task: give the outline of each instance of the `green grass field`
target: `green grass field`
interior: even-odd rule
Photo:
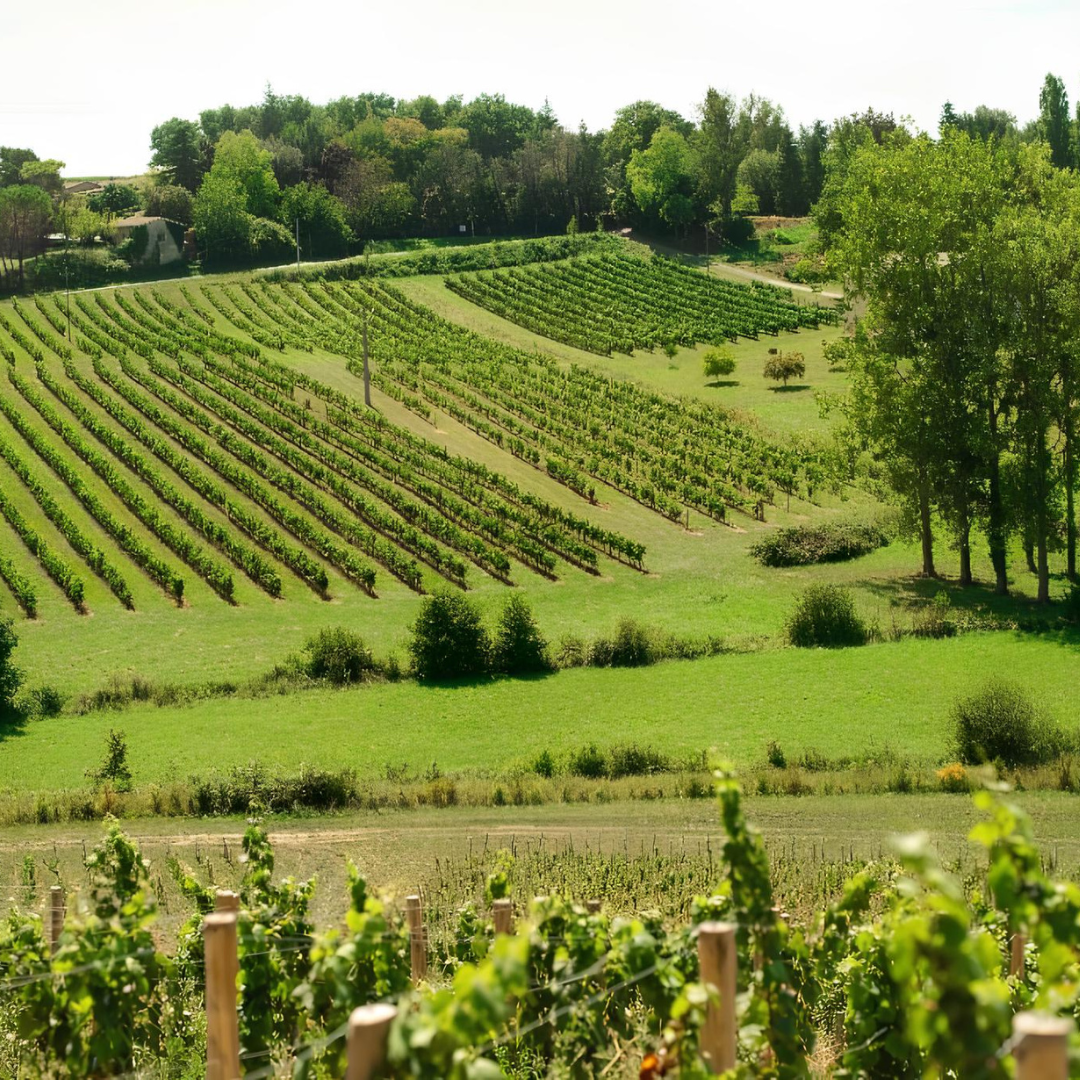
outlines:
[[[350,768],[367,777],[380,777],[387,765],[408,765],[415,775],[435,763],[443,774],[498,775],[528,765],[541,751],[636,742],[679,757],[712,750],[744,767],[764,763],[766,742],[776,740],[790,756],[811,748],[831,758],[880,754],[887,749],[912,760],[937,761],[947,757],[948,716],[952,702],[988,676],[1009,670],[1071,728],[1077,726],[1073,670],[1078,642],[1048,635],[1033,638],[999,631],[939,641],[912,640],[845,650],[778,650],[693,661],[673,661],[638,669],[576,669],[536,680],[507,679],[429,687],[407,682],[340,691],[319,690],[258,700],[218,699],[181,707],[136,706],[122,712],[69,716],[28,723],[3,740],[0,789],[19,791],[86,787],[85,771],[102,759],[107,731],[120,727],[126,734],[135,782],[149,784],[219,772],[254,761],[294,772],[302,763],[332,770]]]
[[[769,508],[767,525],[734,513],[726,526],[692,513],[689,530],[667,521],[607,487],[592,514],[602,523],[646,543],[646,575],[605,559],[599,578],[571,570],[552,582],[520,567],[515,571],[548,639],[609,633],[621,616],[688,637],[720,636],[736,654],[634,670],[571,670],[543,679],[429,688],[408,681],[343,692],[316,690],[283,697],[209,699],[181,707],[138,706],[118,713],[67,714],[0,733],[0,790],[12,793],[86,787],[111,726],[126,731],[136,784],[159,783],[257,761],[289,771],[306,764],[378,777],[387,763],[459,774],[504,775],[546,749],[557,753],[592,742],[605,746],[635,741],[676,756],[715,749],[744,766],[760,763],[771,738],[792,755],[809,748],[831,757],[864,755],[887,748],[915,761],[936,762],[946,754],[946,719],[953,699],[990,674],[1010,674],[1036,692],[1064,723],[1076,725],[1070,670],[1079,639],[1033,603],[1034,580],[1014,561],[1015,596],[999,601],[984,584],[961,593],[951,582],[918,580],[916,548],[900,541],[851,563],[786,570],[764,570],[747,553],[755,538],[778,525],[876,513],[875,505],[857,490]],[[114,674],[188,685],[257,677],[292,654],[320,627],[342,624],[361,633],[378,655],[401,658],[421,599],[383,573],[375,601],[331,573],[330,602],[289,578],[282,600],[271,600],[238,574],[237,606],[226,605],[191,573],[185,606],[177,609],[146,577],[129,570],[137,610],[124,611],[98,579],[86,573],[89,615],[76,615],[5,523],[0,523],[0,546],[39,587],[40,618],[20,619],[8,590],[0,588],[0,616],[16,617],[21,643],[17,656],[30,684],[50,684],[72,697],[102,687]],[[435,276],[396,282],[407,294],[445,318],[508,344],[672,394],[693,395],[738,411],[768,433],[827,432],[815,396],[844,389],[844,375],[827,371],[820,347],[839,328],[738,342],[731,385],[709,386],[701,372],[701,349],[683,349],[671,360],[657,352],[605,359],[527,332],[457,297]],[[884,632],[910,624],[909,608],[945,589],[955,609],[1044,623],[1042,635],[1000,631],[938,641],[912,639],[839,652],[782,649],[782,628],[798,591],[817,580],[850,586],[862,614]],[[581,512],[582,499],[440,412],[434,427],[376,391],[375,404],[392,421],[493,468],[558,505]],[[804,387],[780,391],[762,379],[761,366],[770,345],[804,352],[808,369]],[[358,395],[359,383],[337,355],[288,351],[281,359],[339,389]],[[59,483],[55,497],[109,555],[120,560],[117,548]],[[473,596],[492,619],[509,590],[475,573]],[[0,462],[0,485],[29,517],[35,509],[28,495]],[[121,509],[102,483],[88,482],[109,506]],[[40,528],[61,552],[66,544],[51,525]],[[0,416],[0,438],[19,441],[7,420]],[[938,562],[947,574],[954,557],[941,545]],[[974,568],[984,582],[991,576],[985,557]],[[150,492],[134,474],[125,475],[137,491]],[[161,291],[181,303],[176,284]]]

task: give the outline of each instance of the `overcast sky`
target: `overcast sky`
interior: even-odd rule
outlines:
[[[1072,101],[1080,91],[1080,0],[835,0],[825,5],[787,0],[539,0],[386,0],[377,4],[362,0],[182,0],[149,6],[144,0],[63,0],[17,5],[7,0],[1,21],[0,145],[29,146],[39,155],[66,161],[66,175],[123,175],[141,172],[148,162],[150,129],[172,115],[195,119],[204,108],[258,102],[268,81],[279,94],[302,94],[315,102],[374,89],[399,96],[495,93],[536,108],[548,98],[564,126],[607,127],[617,107],[647,97],[692,117],[708,85],[743,96],[753,91],[779,102],[794,125],[875,106],[933,131],[946,98],[962,111],[982,103],[1009,109],[1023,122],[1037,113],[1039,87],[1048,70],[1064,77]]]

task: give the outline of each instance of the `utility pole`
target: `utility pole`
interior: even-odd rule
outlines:
[[[300,243],[299,220],[297,216],[295,229],[296,237],[296,246],[297,268],[299,271],[300,267]]]
[[[368,341],[368,318],[367,311],[365,308],[364,313],[362,329],[363,355],[363,369],[364,397],[366,406],[371,408],[370,381],[369,356]]]

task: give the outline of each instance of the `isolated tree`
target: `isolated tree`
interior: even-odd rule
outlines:
[[[1039,136],[1050,146],[1052,164],[1060,168],[1070,165],[1070,123],[1068,99],[1063,80],[1052,74],[1047,74],[1039,98],[1040,109],[1038,123]]]
[[[150,142],[153,153],[150,160],[150,165],[160,170],[168,182],[179,185],[193,192],[197,189],[204,170],[204,164],[199,129],[195,123],[178,118],[173,118],[153,129]]]
[[[782,381],[786,388],[790,379],[804,377],[806,368],[803,354],[796,352],[777,352],[767,358],[764,367],[764,376],[775,381]]]
[[[477,607],[468,597],[459,593],[438,592],[424,599],[420,614],[412,627],[412,637],[408,646],[417,678],[423,681],[437,681],[484,675],[490,667],[491,642]]]
[[[22,671],[15,666],[12,655],[18,643],[13,623],[9,620],[0,620],[0,717],[11,710],[15,696],[22,682]]]
[[[500,615],[492,644],[492,670],[507,674],[533,674],[551,670],[552,666],[548,653],[548,645],[537,624],[531,608],[525,598],[518,593],[513,593],[507,600]]]
[[[735,369],[735,359],[727,348],[710,350],[704,354],[703,361],[704,375],[708,378],[716,378],[725,377],[732,374]]]

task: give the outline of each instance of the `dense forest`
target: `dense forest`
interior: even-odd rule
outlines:
[[[151,181],[143,189],[115,182],[85,201],[66,197],[59,161],[39,161],[31,149],[0,147],[0,276],[9,288],[23,285],[22,262],[40,251],[48,227],[89,245],[107,234],[113,216],[138,209],[195,229],[201,260],[210,265],[286,259],[298,243],[304,258],[347,256],[371,239],[450,235],[534,235],[617,226],[717,243],[746,238],[749,214],[803,216],[820,201],[830,160],[846,159],[856,146],[907,130],[892,115],[871,109],[793,129],[780,105],[753,93],[742,100],[709,87],[692,120],[653,101],[637,101],[618,110],[608,130],[565,129],[546,103],[538,111],[496,95],[398,100],[385,93],[366,93],[318,105],[301,96],[280,96],[268,86],[261,103],[206,109],[196,121],[173,117],[156,126],[150,134]],[[940,127],[1005,144],[1045,141],[1056,166],[1074,166],[1080,159],[1080,138],[1062,79],[1048,74],[1039,98],[1039,117],[1022,127],[1006,111],[982,106],[967,114],[944,104]]]

